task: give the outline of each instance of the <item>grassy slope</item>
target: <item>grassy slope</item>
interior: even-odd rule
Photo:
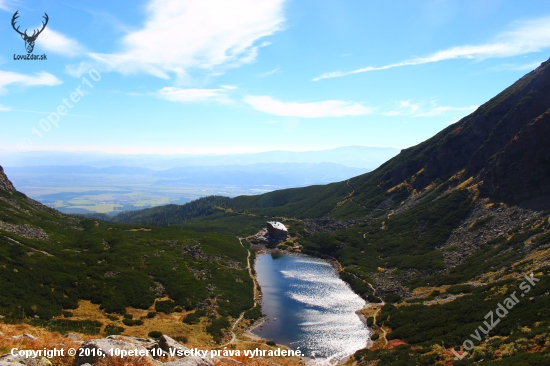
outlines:
[[[37,316],[42,321],[61,314],[62,310],[75,309],[82,298],[97,304],[107,313],[113,312],[124,313],[128,307],[139,309],[148,309],[161,294],[157,295],[151,290],[161,283],[166,293],[176,304],[190,311],[200,304],[213,305],[216,310],[209,315],[236,318],[243,311],[252,307],[252,282],[246,269],[247,251],[234,236],[194,232],[180,229],[155,227],[148,231],[129,231],[137,226],[115,224],[66,216],[30,200],[20,193],[11,194],[0,190],[0,221],[16,225],[25,224],[42,228],[49,236],[49,240],[29,239],[0,229],[0,312],[8,321]],[[198,246],[202,252],[197,255],[184,250],[184,246]],[[215,284],[210,289],[207,284]]]

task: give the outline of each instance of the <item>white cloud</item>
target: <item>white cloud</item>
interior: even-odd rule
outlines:
[[[11,108],[3,106],[4,105],[0,105],[0,112],[9,111],[11,110]]]
[[[441,107],[436,107],[426,111],[414,114],[414,117],[425,117],[438,116],[443,114],[457,112],[457,113],[472,112],[476,110],[478,106],[459,107],[445,106],[439,106]]]
[[[333,117],[352,116],[363,115],[372,113],[374,109],[364,106],[360,104],[336,100],[331,100],[318,102],[304,103],[288,103],[279,101],[274,99],[269,96],[245,96],[244,101],[255,109],[269,114],[281,116],[312,118]]]
[[[9,9],[9,4],[13,2],[12,1],[6,0],[0,0],[0,9],[8,11]]]
[[[279,72],[280,71],[280,67],[276,67],[278,68],[274,68],[274,69],[260,75],[263,77],[266,77],[274,74]]]
[[[435,101],[430,101],[429,106],[425,106],[425,103],[414,103],[410,100],[396,102],[398,103],[397,108],[388,112],[381,113],[384,115],[389,116],[399,116],[422,117],[428,117],[439,116],[445,114],[459,114],[467,112],[472,112],[478,108],[478,106],[459,107],[445,106],[437,106]]]
[[[185,89],[173,87],[164,87],[156,92],[155,95],[163,99],[176,102],[182,102],[186,103],[190,102],[194,102],[215,101],[225,103],[229,101],[225,94],[227,90],[222,88],[218,89]]]
[[[47,51],[67,56],[76,56],[81,55],[85,52],[84,47],[79,44],[79,42],[62,34],[52,30],[49,28],[45,28],[42,34],[41,33],[37,42],[37,46]]]
[[[280,30],[284,19],[282,5],[284,0],[234,0],[230,1],[208,0],[151,0],[147,8],[148,17],[142,29],[127,34],[121,41],[122,52],[111,54],[90,53],[92,59],[102,64],[104,69],[117,71],[123,74],[130,74],[144,72],[166,79],[175,73],[180,79],[186,77],[191,69],[202,69],[214,72],[213,68],[222,68],[233,67],[254,61],[257,55],[258,48],[269,43],[255,44],[258,40]]]
[[[504,64],[494,67],[489,70],[493,71],[522,71],[533,70],[539,66],[544,61],[535,61],[537,62],[533,62],[522,64]]]
[[[529,21],[520,22],[516,22],[514,29],[501,33],[491,42],[479,45],[465,45],[450,48],[436,52],[429,56],[416,58],[377,67],[371,66],[350,71],[336,71],[323,74],[313,79],[313,81],[372,71],[376,71],[389,69],[397,67],[408,66],[430,63],[460,58],[482,60],[490,58],[503,58],[521,55],[540,51],[550,47],[550,17],[546,17]]]
[[[40,72],[33,75],[29,75],[21,74],[15,72],[5,71],[0,71],[0,93],[5,92],[5,87],[12,84],[24,86],[53,86],[61,84],[63,82],[53,75],[49,73],[45,72]]]
[[[420,104],[415,104],[410,101],[412,100],[408,100],[404,101],[399,101],[398,104],[398,109],[387,112],[382,113],[388,116],[394,116],[409,115],[413,114],[420,108]]]

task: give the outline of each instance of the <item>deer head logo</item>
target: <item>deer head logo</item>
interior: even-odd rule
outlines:
[[[14,30],[18,33],[25,42],[25,46],[28,54],[32,53],[35,45],[35,42],[40,33],[44,30],[48,22],[49,18],[47,14],[44,15],[45,22],[42,22],[43,26],[40,30],[34,30],[32,35],[30,37],[27,33],[27,29],[23,32],[19,31],[19,26],[16,27],[16,21],[18,17],[19,19],[18,11],[16,11],[12,18],[12,26]]]

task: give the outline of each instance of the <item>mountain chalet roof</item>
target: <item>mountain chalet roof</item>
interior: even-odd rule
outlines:
[[[286,231],[288,231],[288,230],[285,225],[279,222],[271,221],[266,222],[271,225],[274,229]]]

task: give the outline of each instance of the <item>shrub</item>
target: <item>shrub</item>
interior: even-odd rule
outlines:
[[[401,299],[401,297],[399,295],[395,294],[390,294],[386,296],[385,297],[385,301],[388,303],[395,303],[400,301]]]
[[[143,321],[141,320],[123,319],[122,321],[124,325],[130,326],[143,325]]]
[[[223,329],[226,329],[230,327],[230,323],[227,318],[223,317],[221,317],[217,319],[213,319],[211,323],[206,329],[207,332],[213,336],[214,340],[216,343],[220,343],[222,339],[223,335]]]
[[[161,337],[162,336],[162,332],[158,331],[152,331],[148,333],[148,336],[151,338],[157,339]]]
[[[147,318],[154,318],[157,314],[157,312],[148,312],[147,314]]]
[[[118,326],[110,324],[105,327],[104,332],[107,335],[119,335],[123,332],[125,328],[123,327]]]
[[[276,342],[272,341],[273,340],[270,340],[266,341],[266,344],[270,346],[276,346]]]
[[[124,314],[124,319],[133,319],[133,315],[129,314]]]
[[[188,339],[186,337],[182,336],[178,337],[176,337],[172,338],[179,342],[184,343],[184,344],[188,342]]]
[[[375,340],[379,339],[380,335],[377,333],[376,333],[372,335],[371,338],[372,341],[377,341]]]
[[[255,306],[257,307],[254,307],[245,312],[244,317],[245,319],[254,320],[261,318],[263,315],[259,306]]]
[[[446,292],[450,294],[470,293],[474,290],[474,287],[470,285],[455,285],[448,288],[447,288]]]
[[[158,312],[162,312],[168,314],[174,312],[175,302],[171,300],[166,300],[164,301],[157,301],[155,304],[155,310]]]
[[[197,310],[193,313],[189,314],[183,319],[183,323],[191,325],[193,324],[197,324],[200,322],[200,318],[204,316],[206,316],[206,311],[202,310]]]

